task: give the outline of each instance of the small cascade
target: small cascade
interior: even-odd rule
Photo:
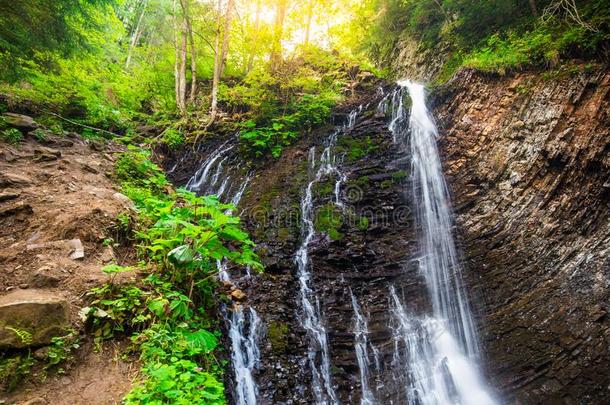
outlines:
[[[376,401],[370,386],[370,376],[371,364],[368,352],[369,343],[368,342],[368,324],[367,320],[363,315],[359,306],[356,298],[350,288],[351,301],[354,313],[354,327],[355,349],[360,373],[361,393],[361,405],[374,405]],[[379,361],[376,355],[375,367],[379,370]]]
[[[412,193],[416,216],[416,224],[420,253],[417,262],[428,289],[428,294],[432,303],[432,314],[424,316],[413,314],[404,307],[393,286],[390,287],[391,328],[394,344],[392,367],[395,382],[404,386],[404,392],[398,395],[397,403],[406,403],[414,405],[490,405],[495,403],[479,374],[477,363],[478,350],[474,325],[461,280],[461,268],[452,234],[451,204],[436,143],[437,129],[426,107],[424,89],[422,85],[404,80],[395,91],[387,95],[378,110],[392,113],[389,128],[393,135],[394,142],[402,149],[410,152],[412,163]],[[405,89],[411,97],[412,106],[409,114],[404,103]]]
[[[245,307],[236,304],[230,311],[225,306],[222,311],[229,330],[229,338],[231,342],[231,358],[235,376],[234,385],[234,399],[238,405],[253,405],[257,403],[258,388],[254,377],[254,373],[260,362],[259,342],[262,332],[262,321],[253,307]],[[186,185],[188,190],[202,194],[214,194],[221,200],[231,204],[236,207],[239,203],[251,178],[251,173],[244,178],[239,174],[242,168],[237,164],[232,171],[227,170],[225,164],[232,160],[228,153],[234,146],[226,140],[216,151],[206,158],[199,169]],[[226,261],[217,260],[218,278],[222,281],[240,283],[243,278],[249,278],[249,274],[233,281],[227,269]],[[240,183],[234,188],[232,178],[241,178]],[[231,214],[232,210],[228,209],[226,213]]]
[[[230,144],[229,140],[227,140],[213,153],[208,156],[194,175],[189,180],[186,185],[186,188],[191,191],[201,194],[210,194],[207,189],[208,187],[213,186],[218,179],[218,176],[212,174],[212,179],[209,179],[210,173],[216,162],[235,146]],[[222,165],[223,159],[220,160],[220,170],[222,170]]]
[[[260,354],[258,344],[261,327],[261,320],[255,310],[251,307],[245,309],[241,306],[234,309],[229,324],[229,334],[231,341],[231,353],[232,365],[235,371],[235,400],[237,404],[253,405],[257,403],[257,386],[253,376],[253,372],[260,362]]]
[[[346,179],[345,174],[339,169],[340,159],[335,155],[334,150],[338,136],[342,133],[349,131],[355,126],[357,117],[364,107],[361,106],[349,114],[347,121],[342,127],[336,129],[326,140],[317,165],[315,147],[311,148],[308,155],[308,171],[311,179],[304,190],[300,205],[301,211],[301,222],[302,242],[295,255],[299,285],[299,299],[301,306],[300,322],[307,333],[309,341],[309,346],[307,358],[312,377],[312,390],[317,404],[338,404],[338,398],[333,385],[330,371],[331,367],[329,347],[319,300],[311,284],[311,264],[308,251],[310,243],[315,235],[313,219],[314,212],[313,199],[313,185],[327,176],[334,175],[336,179],[334,190],[336,205],[343,208],[343,203],[340,197],[341,185]]]

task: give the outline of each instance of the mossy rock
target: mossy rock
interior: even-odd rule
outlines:
[[[285,352],[288,346],[288,336],[289,328],[287,323],[280,321],[271,321],[268,326],[268,337],[271,344],[272,351],[278,353]]]
[[[348,162],[354,162],[364,157],[373,153],[379,149],[379,146],[374,143],[370,135],[363,137],[358,137],[346,136],[339,138],[337,151],[345,153]]]
[[[362,231],[366,231],[369,227],[369,220],[368,218],[363,216],[364,217],[358,217],[358,219],[356,221],[356,226],[358,230]]]
[[[344,221],[342,211],[333,203],[328,203],[317,209],[314,221],[314,229],[318,232],[324,232],[333,240],[340,240],[344,235],[339,230],[342,226]]]

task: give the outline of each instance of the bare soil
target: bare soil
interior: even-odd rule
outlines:
[[[43,141],[28,137],[18,145],[0,144],[0,296],[16,288],[30,288],[43,289],[66,298],[69,303],[72,323],[75,329],[82,332],[84,327],[77,313],[86,303],[86,292],[108,280],[100,268],[113,261],[124,262],[133,251],[128,250],[114,251],[108,244],[108,239],[117,236],[117,216],[132,209],[130,200],[119,193],[111,178],[116,153],[122,150],[117,144],[84,140],[75,135],[62,138],[50,135]],[[84,343],[64,375],[49,376],[43,381],[34,377],[10,394],[0,393],[0,403],[21,404],[36,399],[33,403],[66,404],[117,404],[128,390],[138,365],[131,359],[125,362],[120,355],[122,345],[118,343],[106,343],[99,352],[95,352],[85,336]],[[79,239],[84,251],[84,257],[79,258],[74,239]]]

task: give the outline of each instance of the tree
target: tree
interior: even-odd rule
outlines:
[[[304,45],[307,46],[309,45],[310,35],[311,26],[313,15],[314,4],[314,0],[310,0],[308,1],[307,12],[306,27],[305,34]]]
[[[256,46],[259,35],[260,21],[260,17],[262,2],[262,0],[257,0],[255,15],[255,19],[253,31],[251,40],[252,42],[252,46],[249,57],[247,67],[247,72],[252,71],[254,59],[257,48]]]
[[[276,13],[273,34],[273,39],[271,53],[271,63],[272,67],[276,67],[281,60],[282,56],[282,48],[281,43],[283,35],[284,22],[288,3],[288,0],[277,0],[276,7]]]
[[[193,34],[192,19],[191,15],[189,11],[189,0],[180,0],[183,13],[184,17],[185,26],[188,33],[189,44],[191,52],[191,85],[189,99],[190,103],[194,102],[196,92],[197,84],[197,56],[194,38]]]
[[[125,65],[126,68],[129,68],[133,53],[135,47],[140,39],[142,32],[142,23],[147,7],[148,0],[143,0],[141,6],[141,11],[133,32],[131,38]]]
[[[183,114],[186,110],[186,102],[185,98],[186,92],[186,63],[187,45],[186,32],[182,16],[178,14],[177,1],[174,0],[173,4],[174,22],[174,40],[175,54],[174,69],[175,83],[176,105],[179,111]]]
[[[228,53],[231,16],[233,5],[233,0],[228,0],[226,12],[224,20],[224,29],[222,29],[222,0],[218,0],[217,29],[215,43],[215,53],[213,74],[211,113],[210,124],[214,121],[217,114],[218,94],[218,90],[220,81]]]

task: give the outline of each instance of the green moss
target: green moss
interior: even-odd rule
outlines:
[[[393,186],[393,181],[388,179],[389,180],[385,180],[380,183],[380,187],[383,189],[387,189]]]
[[[277,352],[283,352],[287,349],[288,345],[288,340],[287,335],[289,330],[288,326],[285,322],[279,321],[271,321],[268,326],[268,337],[272,347],[272,351]]]
[[[370,135],[365,136],[367,137],[358,137],[344,136],[339,139],[339,143],[338,152],[345,152],[348,162],[354,162],[378,150],[378,146],[373,141]]]
[[[365,231],[368,229],[369,225],[369,219],[366,217],[359,217],[357,221],[356,226],[360,231]]]
[[[327,196],[333,193],[334,191],[334,183],[331,181],[327,181],[323,182],[315,183],[313,187],[313,194],[319,197],[322,197]]]
[[[317,211],[314,220],[314,227],[317,232],[324,232],[333,240],[340,240],[344,235],[339,230],[343,224],[343,216],[341,211],[334,203],[329,203],[320,207]]]
[[[278,229],[278,239],[283,242],[289,239],[290,238],[292,233],[291,230],[285,227],[282,227]]]
[[[392,179],[395,181],[403,179],[407,177],[408,175],[408,173],[407,172],[403,170],[400,170],[393,173],[392,174]]]

